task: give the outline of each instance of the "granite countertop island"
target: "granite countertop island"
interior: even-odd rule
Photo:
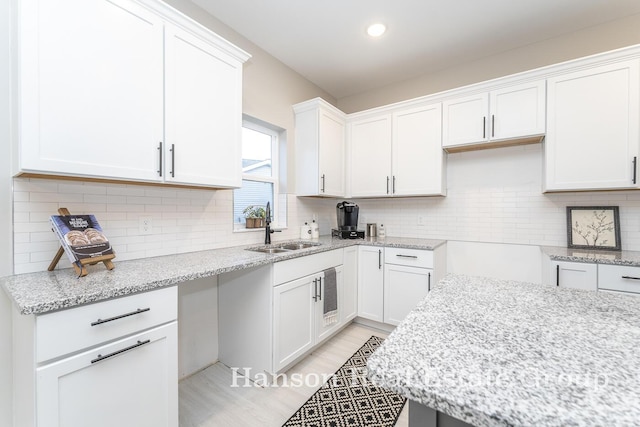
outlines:
[[[9,276],[0,278],[0,283],[12,300],[14,305],[21,314],[39,314],[173,285],[195,279],[214,276],[232,271],[264,265],[313,254],[354,245],[368,245],[410,248],[432,250],[446,242],[442,240],[387,237],[383,239],[370,238],[362,240],[348,240],[334,239],[328,236],[306,241],[317,245],[306,249],[282,253],[268,254],[246,250],[266,245],[247,245],[196,252],[125,261],[114,260],[115,270],[107,271],[102,264],[88,267],[89,274],[81,279],[76,276],[73,269],[61,269],[50,272],[40,272]],[[273,247],[287,242],[274,242]]]
[[[424,300],[412,311],[368,361],[369,375],[375,383],[404,395],[412,401],[475,426],[635,426],[640,423],[640,298],[508,281],[464,276],[449,275],[435,286]]]

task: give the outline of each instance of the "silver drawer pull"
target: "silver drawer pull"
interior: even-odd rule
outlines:
[[[411,255],[406,255],[400,254],[396,254],[397,257],[410,258],[417,259],[418,257],[419,256]]]
[[[145,312],[150,311],[150,308],[145,308],[143,309],[138,309],[132,312],[116,316],[106,319],[99,319],[91,323],[91,327],[123,318],[139,314]]]
[[[117,355],[131,350],[149,343],[151,342],[148,338],[147,340],[143,341],[138,340],[136,344],[130,346],[123,349],[119,350],[116,351],[103,356],[99,354],[98,355],[96,359],[90,360],[92,364],[109,358]]]
[[[638,280],[640,280],[640,277],[626,276],[622,276],[623,279]]]

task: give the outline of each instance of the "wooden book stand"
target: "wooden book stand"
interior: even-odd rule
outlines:
[[[74,269],[79,277],[85,277],[88,273],[86,266],[89,265],[94,265],[102,261],[108,270],[112,270],[115,266],[111,260],[115,258],[115,254],[110,254],[96,257],[81,259],[76,263],[72,263]],[[65,251],[61,245],[48,268],[48,271],[53,271],[57,265]],[[61,215],[71,215],[67,208],[59,208],[57,212]]]

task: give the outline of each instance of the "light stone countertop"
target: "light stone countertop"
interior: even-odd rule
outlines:
[[[370,245],[412,248],[432,250],[446,242],[442,240],[395,238],[355,240],[333,239],[327,236],[309,242],[321,244],[310,248],[285,253],[269,254],[245,250],[249,248],[263,246],[255,245],[241,246],[119,262],[117,258],[114,259],[115,268],[108,272],[102,263],[92,266],[88,266],[89,274],[81,279],[76,276],[73,269],[62,269],[51,272],[40,272],[9,276],[0,278],[0,283],[7,293],[21,314],[39,314],[173,285],[195,279],[209,277],[232,271],[264,265],[344,247],[363,244]],[[274,242],[273,247],[286,242]]]
[[[576,249],[561,247],[542,246],[540,251],[549,256],[551,260],[573,262],[594,263],[633,266],[640,266],[640,251],[616,251],[596,250]]]
[[[423,301],[402,322],[368,361],[369,375],[375,383],[398,392],[410,399],[476,426],[636,426],[640,417],[640,298],[510,281],[465,276],[449,275],[437,284]]]

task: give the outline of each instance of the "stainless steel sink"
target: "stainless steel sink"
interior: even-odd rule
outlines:
[[[286,243],[288,244],[284,244],[277,246],[280,248],[290,250],[297,250],[306,249],[312,247],[319,246],[319,244],[307,243]]]
[[[277,247],[270,247],[268,248],[250,248],[246,250],[248,250],[258,252],[273,254],[274,253],[283,253],[290,252],[290,250]]]
[[[319,243],[297,242],[289,242],[287,243],[283,243],[271,246],[264,246],[249,248],[246,250],[265,253],[271,254],[284,253],[310,248],[321,245]]]

